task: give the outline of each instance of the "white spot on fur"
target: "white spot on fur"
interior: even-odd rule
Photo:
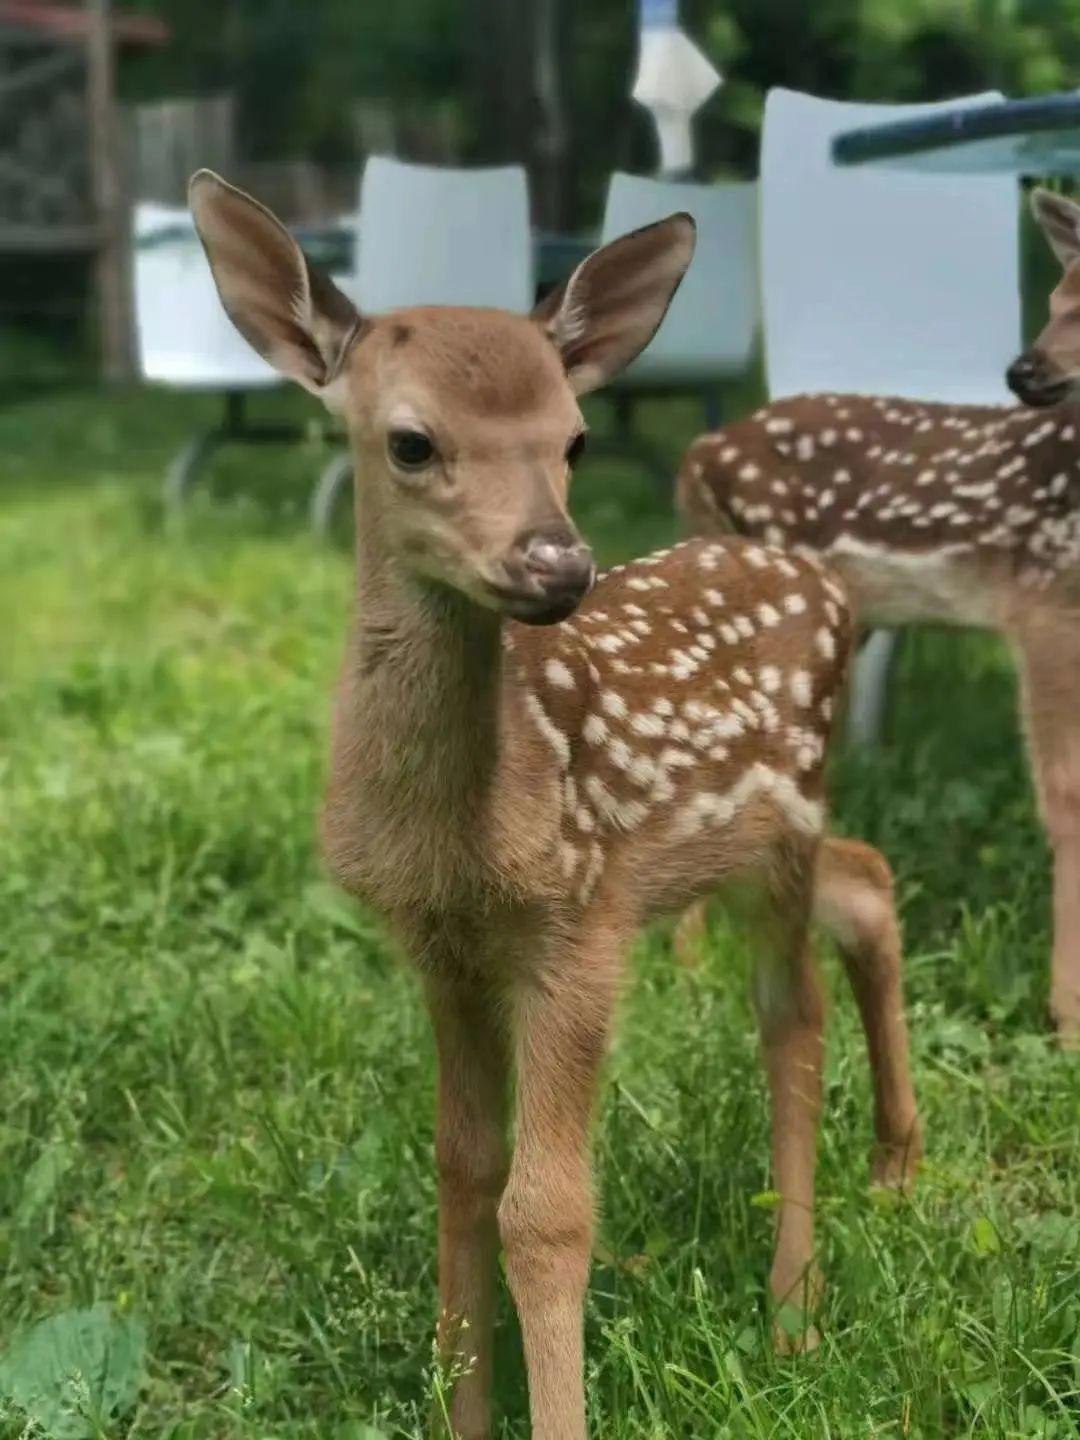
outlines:
[[[542,735],[546,739],[562,765],[566,768],[570,761],[570,746],[568,738],[554,723],[544,709],[538,697],[531,690],[525,693],[525,705],[533,717]]]
[[[632,753],[625,741],[617,738],[611,738],[606,747],[606,753],[611,762],[617,769],[624,770],[628,769],[632,759]]]
[[[574,676],[568,666],[562,661],[557,658],[549,658],[545,666],[545,673],[549,682],[557,688],[571,690],[575,688]]]
[[[675,816],[672,827],[676,839],[692,838],[708,824],[727,824],[749,802],[761,795],[768,795],[783,813],[789,824],[804,833],[814,835],[820,833],[823,819],[822,805],[804,796],[790,776],[782,774],[759,762],[753,766],[725,793],[697,792]]]
[[[631,715],[629,723],[630,729],[636,734],[643,737],[662,738],[665,733],[666,728],[664,720],[657,714],[644,712]]]
[[[812,678],[809,672],[800,669],[793,672],[790,678],[790,688],[792,696],[796,704],[804,708],[808,707],[812,704],[813,696]]]
[[[606,740],[608,733],[608,727],[603,718],[595,714],[589,714],[584,721],[582,728],[582,734],[586,741],[593,745],[600,745]]]
[[[629,776],[634,783],[644,786],[651,784],[655,778],[657,771],[656,762],[646,755],[637,755],[628,769]]]

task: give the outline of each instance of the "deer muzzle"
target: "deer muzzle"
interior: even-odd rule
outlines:
[[[1070,388],[1070,380],[1059,373],[1039,350],[1031,349],[1022,353],[1006,371],[1006,382],[1015,395],[1025,404],[1034,407],[1043,407],[1055,404],[1064,399]]]
[[[508,581],[506,586],[492,587],[503,608],[511,617],[530,624],[547,625],[566,619],[575,611],[591,588],[595,579],[596,569],[591,550],[571,528],[563,526],[553,529],[535,530],[519,538],[504,566]]]

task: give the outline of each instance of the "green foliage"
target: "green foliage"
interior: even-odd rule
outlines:
[[[162,15],[172,28],[172,41],[162,52],[132,60],[121,76],[126,95],[139,98],[232,90],[239,99],[239,124],[244,147],[252,159],[314,158],[332,162],[346,161],[356,156],[351,104],[361,98],[391,98],[401,107],[455,97],[466,107],[467,30],[462,27],[459,5],[448,0],[402,0],[382,6],[348,0],[226,0],[143,0],[137,8]]]
[[[832,97],[888,102],[935,100],[996,87],[1015,97],[1072,87],[1080,74],[1080,4],[1075,0],[828,0],[810,7],[799,0],[731,0],[719,9],[700,0],[682,6],[690,30],[703,39],[714,60],[728,75],[729,83],[708,106],[700,121],[705,169],[733,162],[753,173],[756,165],[756,139],[765,92],[773,85],[785,85]]]
[[[164,462],[213,402],[85,393],[0,412],[0,614],[0,739],[0,1341],[7,1375],[29,1341],[99,1316],[78,1352],[53,1349],[39,1424],[7,1383],[0,1440],[47,1433],[77,1368],[89,1384],[97,1440],[415,1440],[451,1380],[432,1363],[435,1244],[432,1051],[415,981],[390,955],[370,917],[326,886],[313,846],[328,709],[352,589],[348,554],[309,541],[301,505],[325,455],[318,445],[226,451],[196,501],[185,535],[165,534],[155,500]],[[821,1154],[819,1251],[828,1280],[821,1353],[797,1364],[771,1355],[764,1304],[772,1225],[767,1110],[741,948],[718,922],[700,968],[680,968],[660,927],[638,943],[596,1139],[603,1213],[588,1303],[588,1386],[594,1433],[620,1440],[675,1436],[802,1440],[809,1436],[1068,1440],[1080,1414],[1078,1059],[1057,1053],[1045,1034],[1049,867],[1016,734],[1011,666],[996,642],[927,633],[905,648],[890,745],[873,764],[845,756],[834,777],[838,826],[882,843],[897,871],[907,942],[906,987],[929,1159],[911,1199],[869,1193],[870,1106],[864,1049],[850,999],[829,967],[833,1000]],[[576,483],[579,518],[610,561],[672,532],[646,476],[586,459]],[[517,1329],[504,1295],[497,1330],[500,1440],[527,1434]],[[689,407],[646,406],[649,432],[676,456],[698,420]],[[308,415],[306,402],[272,395],[262,403]]]
[[[46,1440],[82,1440],[103,1435],[111,1423],[127,1414],[134,1405],[142,1379],[145,1333],[141,1322],[131,1317],[115,1317],[105,1305],[83,1311],[68,1310],[42,1320],[12,1343],[0,1360],[0,1406],[5,1401],[21,1416],[34,1423]]]
[[[390,7],[336,0],[140,0],[140,8],[164,15],[174,30],[172,44],[159,54],[132,60],[121,75],[127,93],[136,97],[234,90],[240,98],[242,143],[253,158],[314,157],[348,164],[357,158],[352,103],[376,99],[400,115],[449,112],[470,161],[507,159],[506,116],[486,80],[492,46],[516,44],[520,29],[537,34],[538,0],[518,0],[519,24],[501,24],[509,0],[400,0]],[[1080,82],[1080,0],[802,0],[682,0],[682,22],[724,73],[726,82],[697,118],[702,173],[756,172],[757,138],[765,92],[773,85],[787,85],[825,95],[887,101],[926,101],[998,86],[1014,96],[1067,88]],[[563,182],[570,195],[569,222],[578,227],[596,223],[609,173],[618,167],[651,171],[657,161],[650,120],[629,98],[636,54],[637,6],[629,0],[557,1],[565,29],[561,82],[569,139]],[[540,122],[538,78],[527,69],[512,82],[529,90],[534,125]],[[515,142],[525,162],[535,154],[531,137],[523,133]],[[504,68],[517,63],[509,54],[498,57]]]

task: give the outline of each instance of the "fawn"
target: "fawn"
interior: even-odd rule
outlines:
[[[356,462],[357,609],[337,700],[322,841],[334,876],[381,914],[420,972],[434,1028],[438,1069],[440,1351],[465,1369],[452,1395],[452,1431],[468,1440],[489,1435],[494,1264],[500,1239],[523,1334],[534,1437],[579,1440],[585,1435],[582,1329],[593,1220],[588,1131],[627,945],[642,920],[740,878],[756,882],[761,957],[756,992],[772,1101],[775,1184],[781,1196],[771,1290],[779,1298],[813,1291],[813,1199],[823,1008],[806,936],[812,912],[837,939],[865,1024],[874,1072],[877,1178],[900,1184],[912,1173],[920,1148],[900,992],[900,949],[887,864],[867,846],[823,838],[822,761],[851,636],[844,592],[816,563],[740,542],[688,542],[595,578],[592,557],[566,512],[569,475],[585,434],[577,399],[629,363],[653,335],[693,253],[694,223],[678,214],[599,249],[531,318],[493,310],[427,307],[362,318],[264,207],[205,170],[192,180],[190,202],[226,311],[256,349],[345,418]],[[515,1143],[509,1153],[510,1076],[516,1070]]]
[[[1050,1009],[1063,1045],[1080,1046],[1080,572],[1080,415],[1066,411],[1053,418],[1017,408],[952,406],[856,395],[819,395],[780,400],[690,445],[677,483],[680,508],[698,534],[730,530],[821,557],[842,575],[863,624],[869,627],[929,622],[986,628],[1006,635],[1019,659],[1024,719],[1040,807],[1054,853],[1054,941]],[[1031,405],[1048,405],[1080,394],[1080,207],[1038,189],[1033,196],[1034,212],[1067,271],[1050,303],[1052,320],[1037,342],[1007,372],[1010,386]]]

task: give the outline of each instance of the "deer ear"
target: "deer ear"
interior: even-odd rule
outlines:
[[[268,209],[209,170],[199,170],[189,182],[189,204],[224,308],[241,335],[280,373],[327,400],[327,388],[339,372],[346,353],[363,325],[353,305],[327,277],[311,267],[296,241]]]
[[[600,248],[580,263],[565,284],[542,301],[533,317],[544,325],[561,354],[570,384],[578,395],[589,392],[612,378],[643,350],[655,334],[693,256],[696,230],[692,217],[680,212],[662,221],[634,231]]]
[[[1063,267],[1067,267],[1080,253],[1080,206],[1060,195],[1042,188],[1037,188],[1032,192],[1031,203],[1033,214],[1055,254]]]

